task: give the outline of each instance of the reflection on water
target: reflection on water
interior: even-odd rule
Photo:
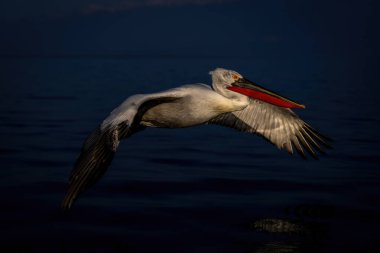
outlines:
[[[256,252],[317,252],[317,245],[321,245],[321,238],[326,238],[326,230],[322,230],[323,225],[322,223],[314,222],[296,221],[283,219],[269,218],[261,219],[256,221],[251,224],[253,230],[261,232],[264,232],[275,235],[281,234],[285,236],[286,242],[280,241],[276,241],[280,239],[276,237],[274,241],[266,242],[255,251]],[[315,245],[313,249],[309,249],[311,245]]]
[[[183,252],[380,252],[377,242],[380,213],[379,131],[376,102],[358,94],[351,83],[325,73],[314,73],[315,69],[279,61],[259,61],[255,59],[36,59],[9,59],[2,59],[0,94],[0,196],[2,203],[0,210],[0,252]],[[271,78],[270,88],[290,97],[297,97],[306,102],[308,110],[296,111],[314,126],[335,140],[334,149],[318,161],[305,161],[278,151],[262,139],[217,126],[206,126],[175,130],[151,129],[123,141],[110,169],[101,182],[84,194],[71,213],[61,214],[59,207],[64,194],[69,173],[86,135],[117,105],[130,94],[158,91],[185,83],[209,81],[208,71],[216,66],[230,67],[248,75],[252,79],[261,76]],[[155,70],[152,75],[147,75],[145,69]],[[265,80],[256,80],[265,85]]]
[[[268,219],[263,219],[256,221],[252,224],[252,228],[258,231],[264,231],[272,233],[285,233],[290,234],[294,233],[298,234],[306,232],[306,228],[305,228],[300,224],[286,220],[270,218],[266,218]]]
[[[335,213],[335,209],[333,206],[301,204],[294,206],[285,208],[285,214],[294,218],[262,218],[251,222],[250,227],[253,231],[257,231],[269,235],[273,235],[273,241],[265,242],[260,247],[259,245],[255,252],[321,252],[321,245],[325,244],[329,237],[329,230],[326,224],[330,222]]]

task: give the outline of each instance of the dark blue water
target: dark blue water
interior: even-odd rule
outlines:
[[[0,94],[0,198],[0,248],[5,252],[379,252],[380,188],[380,137],[378,126],[376,83],[365,75],[366,69],[335,60],[274,59],[214,58],[5,58],[1,59]],[[109,170],[102,180],[79,198],[71,213],[61,213],[60,203],[64,195],[68,176],[85,137],[116,106],[131,94],[154,92],[188,83],[201,82],[210,83],[208,71],[220,66],[237,70],[249,78],[306,105],[308,109],[296,111],[309,123],[334,139],[334,149],[317,161],[311,159],[306,161],[278,150],[260,138],[217,126],[203,126],[186,129],[149,129],[123,142]]]

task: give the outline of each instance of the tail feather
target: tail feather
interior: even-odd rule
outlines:
[[[111,163],[119,143],[119,139],[114,137],[118,134],[111,130],[103,131],[98,126],[87,138],[83,145],[81,153],[78,157],[70,176],[68,189],[66,194],[62,203],[62,208],[66,209],[70,209],[78,195],[97,182],[104,174]]]

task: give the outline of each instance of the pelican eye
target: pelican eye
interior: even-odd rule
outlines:
[[[234,74],[232,76],[233,80],[237,81],[238,79],[239,81],[240,77]]]

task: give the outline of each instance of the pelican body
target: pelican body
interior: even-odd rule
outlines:
[[[171,128],[182,128],[205,124],[216,124],[233,128],[245,132],[252,133],[262,136],[280,149],[284,149],[293,155],[293,147],[306,159],[304,148],[312,157],[317,158],[316,150],[324,154],[323,147],[330,147],[329,143],[330,139],[320,134],[296,115],[290,108],[305,108],[305,106],[268,90],[245,78],[235,71],[218,68],[210,72],[212,79],[212,87],[201,83],[182,86],[158,93],[133,95],[125,100],[121,105],[114,109],[106,119],[88,136],[84,143],[70,176],[68,190],[62,204],[64,209],[70,209],[78,195],[98,181],[110,165],[121,139],[126,138],[135,133],[150,127]]]

